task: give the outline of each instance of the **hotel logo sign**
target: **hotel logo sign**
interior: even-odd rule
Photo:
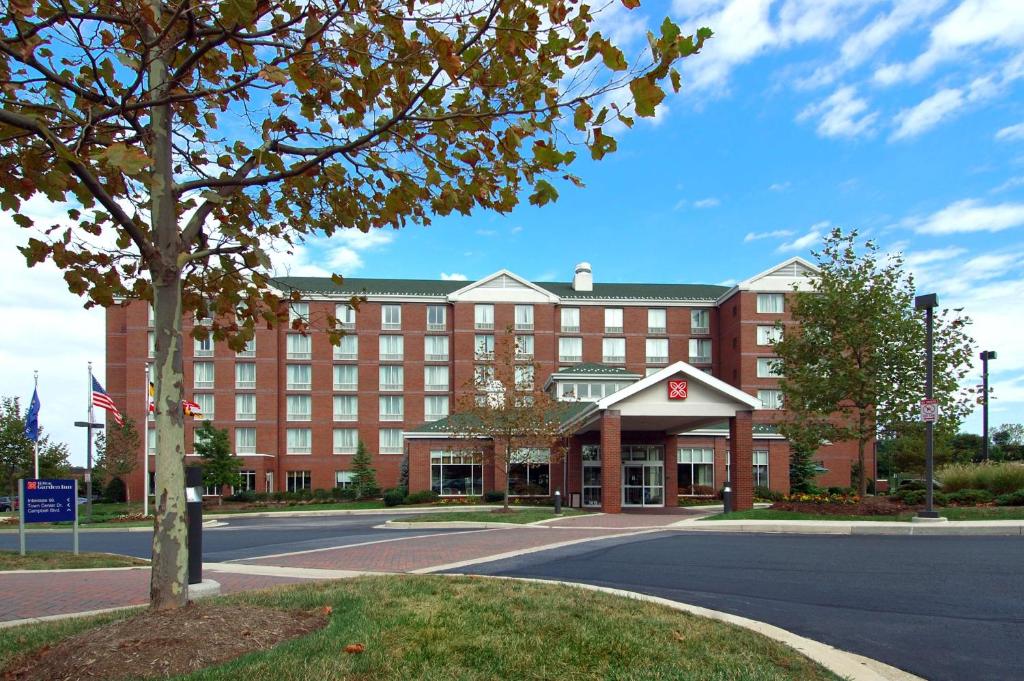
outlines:
[[[668,390],[668,400],[685,400],[687,397],[687,380],[670,380],[667,382]]]

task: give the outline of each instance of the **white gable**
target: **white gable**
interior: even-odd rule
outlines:
[[[795,287],[799,290],[810,290],[810,277],[818,271],[814,265],[799,257],[794,257],[738,284],[737,288],[741,290],[769,292],[791,292]]]
[[[728,384],[685,362],[679,361],[599,401],[598,408],[603,409],[613,408],[625,411],[635,411],[654,415],[659,413],[686,415],[691,412],[695,415],[706,416],[732,416],[738,410],[762,409],[760,400]],[[668,400],[667,379],[676,377],[686,378],[688,382],[688,394],[686,400]]]
[[[468,285],[450,294],[447,298],[452,302],[502,302],[525,303],[558,303],[558,297],[550,292],[538,286],[507,270],[501,270]]]

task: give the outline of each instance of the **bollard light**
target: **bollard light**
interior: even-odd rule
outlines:
[[[729,484],[730,483],[726,483],[723,489],[723,513],[726,514],[730,513],[732,509],[731,498],[731,488]]]
[[[560,490],[556,490],[554,494],[554,513],[557,515],[562,513],[562,498]]]

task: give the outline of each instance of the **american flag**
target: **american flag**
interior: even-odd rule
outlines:
[[[110,397],[98,382],[94,376],[92,379],[92,405],[108,410],[118,425],[123,425],[123,419],[121,414]]]

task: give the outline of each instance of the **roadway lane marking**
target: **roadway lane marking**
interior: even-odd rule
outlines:
[[[335,551],[364,546],[417,539],[447,536],[454,534],[460,535],[494,531],[492,530],[471,530],[466,532],[448,532],[392,538],[342,545],[297,551],[235,559],[222,562],[234,564],[250,560],[262,560],[329,551]]]

